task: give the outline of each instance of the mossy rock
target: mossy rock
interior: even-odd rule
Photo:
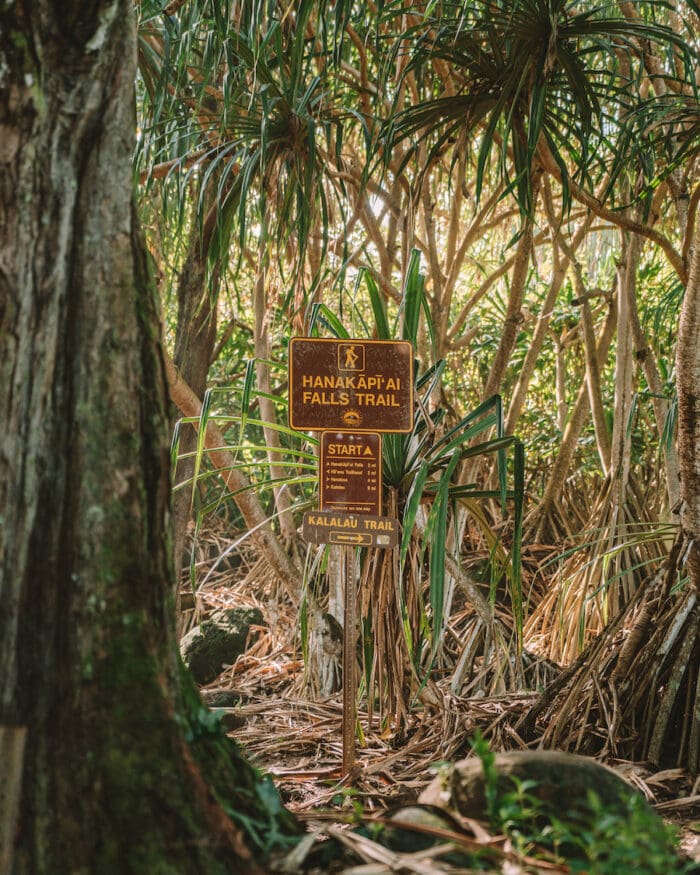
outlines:
[[[393,822],[389,825],[384,825],[380,833],[375,837],[378,842],[389,849],[403,853],[417,852],[433,846],[438,841],[430,832],[434,830],[445,830],[459,833],[460,829],[453,817],[446,810],[427,805],[412,804],[398,807],[382,813],[382,820],[388,819]]]
[[[494,754],[493,766],[496,777],[496,795],[501,798],[526,782],[527,795],[538,802],[537,809],[540,816],[557,816],[561,820],[577,821],[591,814],[590,794],[594,793],[604,810],[624,817],[629,811],[632,797],[644,798],[612,770],[591,758],[557,751],[516,751]],[[445,766],[419,797],[420,803],[435,805],[457,812],[463,816],[482,820],[488,818],[488,807],[485,790],[484,768],[478,756]],[[652,809],[648,807],[650,818],[657,818]]]
[[[183,660],[197,684],[207,684],[214,680],[221,672],[224,666],[232,664],[245,650],[251,625],[263,625],[263,616],[258,608],[236,608],[216,611],[206,620],[186,634],[181,641],[180,646]]]
[[[217,690],[208,690],[202,691],[201,695],[202,701],[211,709],[234,708],[241,704],[243,700],[241,694],[234,690],[219,689]]]
[[[202,701],[208,707],[219,712],[222,726],[227,733],[241,728],[246,724],[246,719],[240,711],[242,700],[241,694],[234,690],[223,690],[202,690],[201,695]]]

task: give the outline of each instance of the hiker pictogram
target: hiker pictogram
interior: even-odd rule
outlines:
[[[365,367],[364,345],[352,343],[347,344],[340,343],[338,350],[338,365],[339,369],[344,370],[363,371]]]
[[[357,367],[358,355],[355,350],[354,346],[350,346],[345,349],[345,368],[350,369],[354,369]]]

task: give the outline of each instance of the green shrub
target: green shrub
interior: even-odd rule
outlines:
[[[622,798],[622,806],[613,811],[606,807],[595,792],[589,791],[585,805],[578,799],[574,810],[562,810],[559,815],[534,794],[535,782],[511,777],[512,789],[505,792],[498,786],[493,754],[483,738],[476,738],[471,745],[481,760],[484,776],[487,811],[492,827],[508,836],[516,853],[522,857],[536,857],[566,864],[571,872],[592,875],[675,875],[700,871],[700,866],[679,856],[677,831],[658,817],[641,795],[635,793]]]

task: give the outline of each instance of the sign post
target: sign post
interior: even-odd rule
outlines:
[[[355,547],[346,546],[341,549],[343,554],[341,566],[344,577],[344,609],[342,671],[343,706],[342,715],[342,775],[348,775],[355,763],[357,708],[356,651],[356,593],[355,570]]]
[[[339,340],[298,337],[291,340],[289,350],[289,426],[298,431],[321,431],[319,470],[320,509],[304,514],[302,534],[307,542],[334,544],[342,546],[341,574],[344,579],[342,765],[343,774],[347,775],[354,765],[357,703],[355,620],[356,610],[355,547],[395,548],[398,543],[399,528],[397,519],[382,516],[382,433],[410,433],[413,425],[413,349],[408,341]]]

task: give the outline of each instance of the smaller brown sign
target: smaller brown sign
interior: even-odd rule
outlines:
[[[381,548],[389,548],[397,546],[399,538],[399,528],[398,519],[372,515],[353,515],[330,511],[307,511],[303,517],[302,536],[308,542],[355,546],[371,546]]]
[[[323,432],[321,436],[320,453],[320,509],[356,514],[381,515],[382,506],[382,449],[381,436],[375,433],[347,432]]]

